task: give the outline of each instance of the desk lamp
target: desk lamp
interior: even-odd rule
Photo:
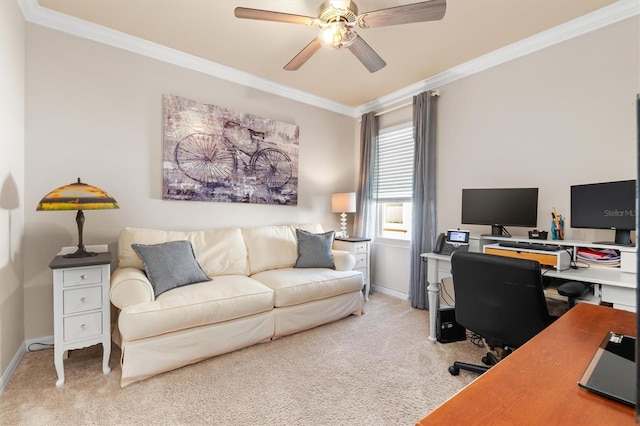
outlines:
[[[356,212],[356,195],[354,191],[349,193],[336,193],[332,194],[332,213],[341,213],[341,232],[336,235],[339,237],[348,238],[346,213],[351,213]]]
[[[76,220],[79,238],[79,242],[77,251],[63,256],[69,258],[79,258],[95,256],[98,254],[91,252],[87,252],[83,243],[83,226],[85,220],[83,210],[116,209],[120,208],[117,201],[102,189],[81,182],[79,177],[77,182],[57,188],[46,195],[39,203],[36,210],[39,211],[50,211],[77,210]]]

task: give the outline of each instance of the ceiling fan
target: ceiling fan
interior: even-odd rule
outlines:
[[[433,0],[388,8],[358,14],[358,9],[355,3],[349,0],[326,0],[319,6],[317,18],[300,15],[264,10],[240,7],[235,8],[235,16],[239,18],[299,24],[310,26],[316,26],[320,28],[320,34],[298,53],[283,69],[291,71],[297,70],[314,54],[323,46],[330,47],[336,49],[347,48],[354,54],[371,73],[378,71],[386,65],[385,61],[354,31],[354,27],[369,28],[438,20],[442,19],[446,11],[446,0]]]

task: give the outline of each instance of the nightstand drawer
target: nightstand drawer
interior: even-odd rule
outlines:
[[[83,339],[95,336],[102,334],[102,312],[96,312],[87,314],[68,317],[64,318],[64,340],[65,342]]]
[[[367,253],[368,251],[367,247],[368,243],[366,242],[358,242],[353,244],[355,253]]]
[[[89,268],[68,269],[63,271],[63,286],[66,287],[91,284],[100,284],[103,280],[101,267],[93,267]]]
[[[368,266],[367,263],[367,259],[368,255],[365,253],[359,253],[354,255],[356,262],[354,268],[354,269],[365,268]]]
[[[63,291],[63,313],[64,315],[82,312],[90,310],[99,309],[102,307],[102,287],[98,286],[82,288],[77,289],[67,290]]]

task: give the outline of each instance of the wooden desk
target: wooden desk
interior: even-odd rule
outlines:
[[[570,425],[635,425],[635,409],[580,388],[577,383],[607,331],[612,331],[636,336],[636,313],[590,304],[579,304],[550,326],[471,383],[416,424],[422,426],[431,425],[514,424],[547,425],[555,424]],[[460,360],[474,363],[481,360]],[[450,374],[444,370],[441,374]]]

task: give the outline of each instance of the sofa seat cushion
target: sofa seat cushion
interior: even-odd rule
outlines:
[[[275,291],[275,307],[293,306],[315,300],[325,299],[335,296],[360,290],[363,288],[363,274],[358,271],[338,271],[325,268],[307,268],[303,269],[293,268],[285,268],[265,271],[252,275],[252,277]]]
[[[118,326],[124,340],[132,340],[154,336],[194,327],[223,322],[272,310],[274,305],[274,291],[256,280],[240,275],[215,276],[209,281],[173,289],[162,294],[155,301],[126,307],[119,313]]]

